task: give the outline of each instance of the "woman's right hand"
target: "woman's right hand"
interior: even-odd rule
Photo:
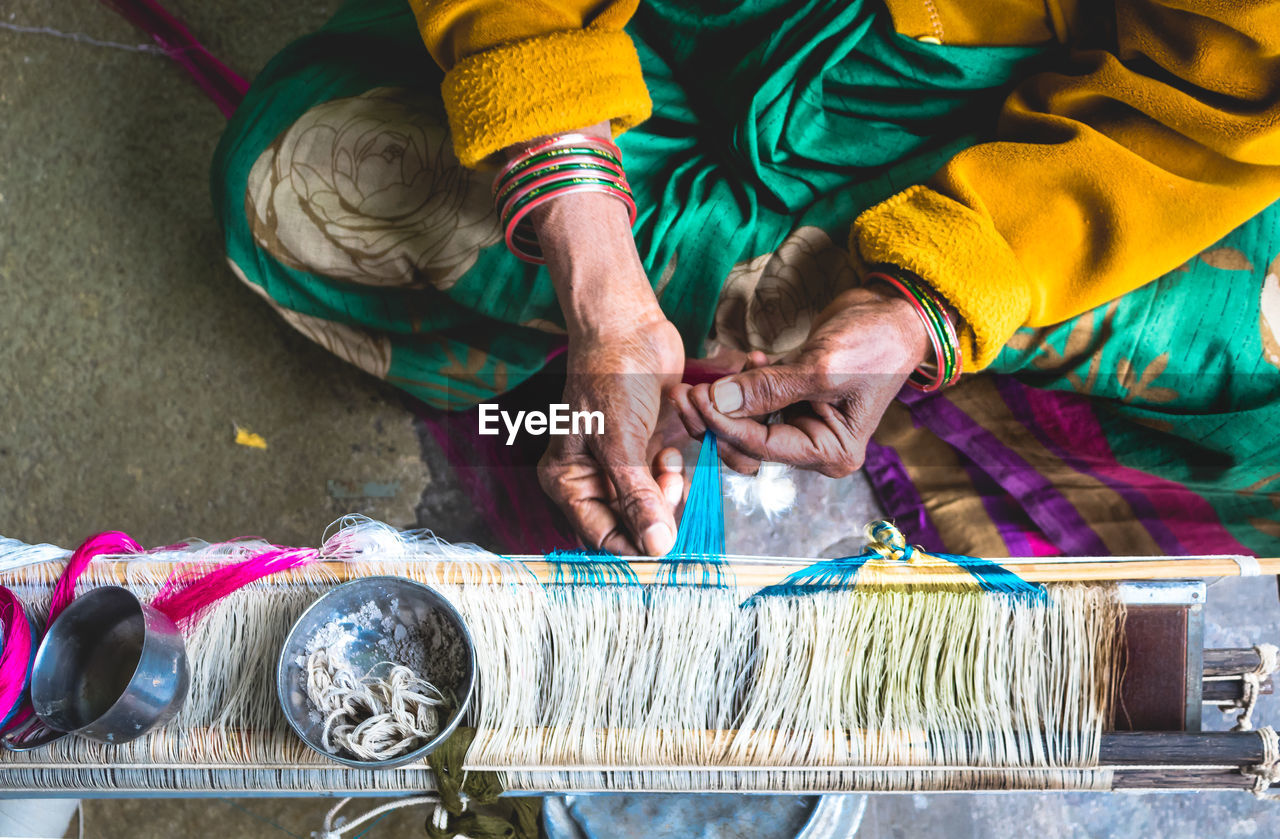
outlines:
[[[587,544],[621,555],[665,555],[674,545],[676,526],[673,512],[684,494],[683,458],[675,448],[662,448],[657,435],[663,392],[679,382],[684,360],[682,343],[673,325],[663,317],[628,324],[606,333],[580,334],[570,338],[565,401],[572,411],[598,411],[603,417],[603,432],[554,437],[539,465],[539,480]]]
[[[683,344],[677,330],[661,310],[637,254],[625,204],[607,195],[581,193],[562,196],[533,211],[533,224],[564,314],[568,333],[568,377],[563,399],[571,411],[599,411],[603,417],[603,432],[554,437],[539,465],[540,482],[588,546],[623,555],[664,555],[674,544],[676,529],[674,511],[684,493],[683,462],[679,451],[656,443],[663,392],[679,383],[684,366]]]

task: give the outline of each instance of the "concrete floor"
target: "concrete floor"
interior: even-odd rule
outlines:
[[[400,526],[428,525],[447,538],[483,540],[484,528],[397,393],[333,359],[277,321],[225,268],[207,190],[208,162],[224,120],[187,79],[124,21],[94,1],[0,0],[0,394],[0,533],[28,541],[71,545],[98,528],[123,528],[144,543],[162,544],[190,536],[217,539],[254,534],[282,543],[314,544],[329,521],[346,512],[362,512]],[[954,837],[1280,836],[1280,808],[1239,794],[1116,796],[1066,795],[885,796],[871,800],[860,837],[934,835]],[[332,802],[321,800],[90,801],[85,808],[86,837],[309,836]],[[731,551],[829,556],[856,545],[856,526],[874,510],[864,483],[805,477],[798,514],[776,524],[731,514]],[[325,20],[334,0],[206,3],[171,0],[167,4],[230,66],[251,75],[286,41]],[[1277,639],[1275,587],[1227,581],[1211,590],[1209,644],[1238,645]],[[366,838],[419,835],[425,811],[391,814],[363,834]],[[236,426],[264,435],[265,451],[234,444]],[[1263,723],[1279,721],[1271,703],[1260,716]]]

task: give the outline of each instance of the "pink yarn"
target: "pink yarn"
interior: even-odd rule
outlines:
[[[76,583],[91,561],[98,556],[139,553],[143,549],[130,537],[121,531],[105,531],[89,538],[73,553],[66,567],[56,582],[50,606],[47,625],[51,625],[61,612],[74,600]]]
[[[101,0],[107,5],[150,35],[169,57],[183,67],[205,94],[213,101],[226,117],[230,117],[243,98],[249,86],[245,80],[212,55],[190,32],[185,25],[153,0]]]
[[[276,547],[243,561],[218,567],[205,573],[193,572],[173,576],[152,601],[152,606],[181,626],[190,626],[219,600],[253,582],[276,573],[304,566],[319,559],[319,550]]]
[[[0,625],[3,631],[3,647],[0,651],[0,720],[7,721],[20,703],[27,684],[33,649],[33,641],[31,627],[21,601],[6,587],[0,586]]]

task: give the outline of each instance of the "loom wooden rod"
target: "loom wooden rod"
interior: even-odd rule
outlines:
[[[1099,763],[1111,765],[1158,765],[1163,764],[1186,765],[1224,765],[1249,766],[1259,764],[1264,758],[1263,742],[1257,732],[1208,732],[1196,733],[1174,732],[1111,732],[1102,734],[1099,752]]]
[[[1109,766],[1253,766],[1264,760],[1263,742],[1256,731],[1242,732],[1105,732],[1101,734],[1099,748],[1099,764]],[[727,730],[692,732],[653,732],[654,738],[686,741],[702,737],[710,750],[713,743],[727,744],[733,741],[737,731]],[[777,732],[759,732],[756,736],[770,738],[785,736]],[[597,732],[597,746],[603,748],[604,739]],[[707,765],[706,770],[718,769],[713,765]],[[815,769],[839,768],[815,766]],[[554,767],[547,766],[548,771],[554,771]]]
[[[1204,771],[1188,770],[1157,770],[1143,769],[1131,771],[1116,771],[1113,777],[1112,786],[1113,791],[1132,790],[1251,790],[1255,783],[1255,777],[1231,770],[1208,770]]]
[[[1242,732],[1105,732],[1100,735],[1099,764],[1111,766],[1253,766],[1264,759],[1263,741],[1256,731]],[[89,768],[83,761],[52,761],[33,755],[13,756],[0,763],[0,769],[19,768],[31,764]],[[668,732],[654,732],[656,738],[684,738],[701,737],[709,741],[729,742],[737,732],[727,730],[690,732],[678,735]],[[303,768],[333,767],[310,752],[305,752],[303,762],[283,764],[276,763],[264,764],[263,768],[280,768],[284,766]],[[149,768],[194,768],[193,764],[167,764],[153,758],[138,766]],[[229,762],[200,764],[205,768],[245,769],[253,765]],[[214,729],[187,729],[181,731],[184,738],[197,737]],[[720,767],[710,764],[702,768],[717,772]],[[251,732],[240,731],[240,738],[251,738]],[[150,736],[166,737],[167,731],[162,730]],[[761,732],[760,736],[777,735],[770,732]],[[819,770],[833,767],[814,766]],[[228,733],[218,731],[220,737]],[[555,771],[549,765],[546,771]]]
[[[1261,660],[1257,650],[1253,648],[1222,648],[1220,649],[1205,649],[1203,660],[1203,676],[1208,677],[1231,677],[1253,672],[1259,667]]]
[[[1242,699],[1244,694],[1243,683],[1240,679],[1224,678],[1204,681],[1202,685],[1201,697],[1203,704],[1213,704],[1228,703]],[[1259,684],[1259,694],[1268,695],[1274,693],[1274,686],[1271,679],[1266,679]]]
[[[1038,559],[1001,559],[997,561],[1024,579],[1033,582],[1121,581],[1228,577],[1241,575],[1241,565],[1230,556],[1204,557],[1146,557],[1058,561]],[[958,579],[956,567],[948,565],[935,571],[929,566],[916,565],[908,567],[865,567],[858,580],[865,585],[920,584],[952,584]],[[766,561],[730,563],[727,568],[738,587],[759,588],[780,582],[792,573],[818,560],[797,559],[788,561],[772,558]],[[376,563],[353,563],[325,561],[274,576],[272,582],[284,584],[313,580],[318,570],[338,583],[376,573]],[[150,564],[162,569],[184,563],[121,557],[103,557],[94,561],[94,569],[107,573],[117,583],[127,582],[126,567],[131,564]],[[433,562],[435,575],[445,583],[463,584],[476,574],[465,569],[471,562],[445,559]],[[655,583],[666,567],[658,561],[642,558],[625,558],[641,584]],[[541,558],[516,557],[544,584],[555,581],[557,567]],[[1280,558],[1256,559],[1258,574],[1280,575]],[[48,563],[52,578],[63,567],[61,562]],[[411,562],[423,561],[414,557]]]

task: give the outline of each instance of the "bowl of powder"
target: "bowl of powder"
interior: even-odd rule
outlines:
[[[476,678],[473,642],[461,615],[444,597],[429,587],[401,577],[380,576],[357,579],[337,586],[315,601],[293,625],[281,651],[277,674],[277,692],[287,720],[300,738],[315,750],[340,763],[358,768],[391,768],[418,761],[442,744],[457,727],[471,700]]]

